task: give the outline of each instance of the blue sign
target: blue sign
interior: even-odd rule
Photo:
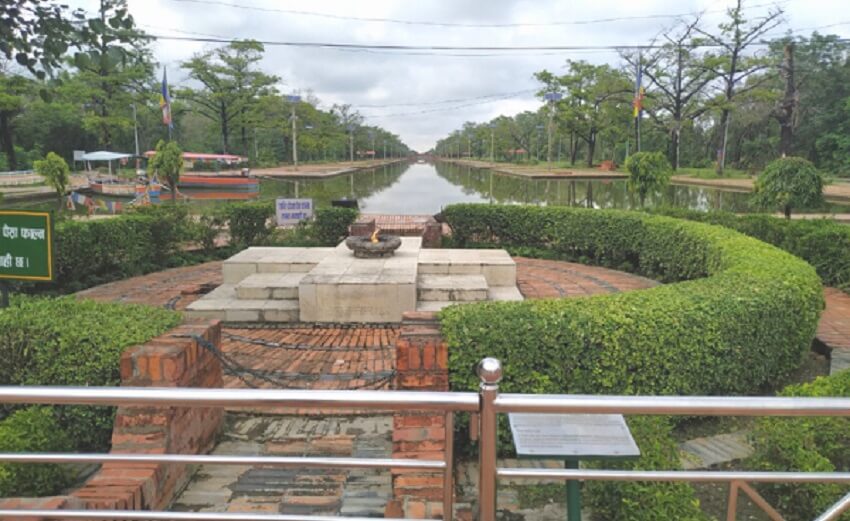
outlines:
[[[299,199],[277,198],[275,210],[277,225],[282,226],[295,225],[302,221],[313,218],[313,199]]]
[[[301,96],[297,95],[288,95],[287,98],[288,101],[292,103],[295,103],[300,102],[301,98]]]

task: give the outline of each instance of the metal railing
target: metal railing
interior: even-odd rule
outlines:
[[[479,477],[478,504],[480,521],[495,521],[497,482],[499,478],[526,478],[539,480],[724,482],[730,485],[727,520],[735,520],[738,492],[742,491],[773,520],[783,519],[748,483],[833,483],[850,484],[850,473],[722,471],[666,471],[524,468],[497,467],[497,415],[504,413],[618,414],[715,416],[850,416],[850,399],[842,398],[593,396],[500,394],[498,387],[502,374],[500,361],[488,358],[479,363],[478,372],[481,382],[480,393],[385,391],[268,390],[242,389],[12,387],[0,387],[0,404],[37,404],[187,407],[273,407],[351,409],[386,411],[435,411],[444,413],[446,418],[445,458],[437,460],[372,458],[157,454],[0,453],[0,463],[139,463],[233,465],[258,465],[292,468],[361,468],[423,470],[443,473],[443,519],[451,520],[453,508],[453,454],[452,439],[454,412],[469,412],[477,415],[479,439]],[[368,518],[240,513],[92,510],[26,510],[0,509],[0,518],[21,516],[51,519],[99,519],[213,521],[364,521]],[[819,516],[816,521],[837,520],[842,513],[850,511],[849,493]]]

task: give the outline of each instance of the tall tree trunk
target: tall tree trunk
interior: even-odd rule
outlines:
[[[730,118],[730,109],[724,108],[721,114],[721,120],[720,124],[721,132],[719,153],[717,159],[716,173],[721,176],[723,175],[725,167],[728,141],[728,133]]]
[[[679,167],[680,157],[679,159],[680,147],[679,143],[680,141],[680,137],[678,128],[674,128],[671,133],[671,147],[672,167],[673,171],[677,171]]]
[[[223,153],[226,154],[228,153],[229,145],[229,132],[227,118],[227,113],[225,104],[221,101],[219,110],[221,122],[222,143],[223,149]]]
[[[578,139],[576,135],[575,131],[571,131],[570,138],[570,162],[571,166],[575,166],[577,158],[578,150]]]
[[[587,142],[588,146],[587,159],[587,166],[592,168],[595,150],[596,142],[596,130],[591,130],[589,138]]]
[[[6,156],[9,168],[12,171],[17,170],[17,162],[15,153],[12,129],[11,127],[9,114],[5,112],[0,112],[0,141],[2,141],[3,147],[3,151]]]
[[[778,111],[777,116],[780,126],[780,134],[779,153],[782,158],[791,154],[793,135],[793,120],[796,103],[797,94],[794,78],[794,48],[792,43],[787,43],[784,48],[784,56],[782,69],[785,80],[785,93],[780,107]]]

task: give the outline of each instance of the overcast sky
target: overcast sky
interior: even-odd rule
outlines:
[[[186,32],[230,38],[284,41],[420,45],[500,46],[621,45],[646,43],[676,19],[649,16],[703,12],[705,28],[715,28],[723,16],[721,11],[735,0],[358,0],[129,0],[131,12],[142,29],[156,35],[192,36]],[[325,109],[336,103],[350,103],[359,109],[368,124],[378,124],[395,133],[414,149],[425,150],[465,121],[486,121],[496,116],[536,109],[534,72],[544,69],[562,71],[566,59],[584,59],[591,62],[619,64],[616,53],[608,51],[539,52],[485,57],[430,55],[421,53],[367,52],[267,46],[263,69],[282,78],[281,92],[312,91]],[[772,4],[765,0],[745,0],[746,15],[758,16],[777,4],[785,10],[785,24],[773,34],[838,24],[820,31],[850,37],[850,14],[846,10],[847,0],[787,0]],[[179,84],[187,77],[178,64],[192,55],[214,45],[195,42],[159,41],[153,45],[156,60],[168,67],[170,83]],[[388,18],[408,21],[477,24],[531,24],[511,27],[457,27],[349,20],[277,11],[285,10],[364,18]],[[625,17],[645,17],[591,24],[534,25]],[[98,0],[77,0],[68,3],[94,12]],[[479,99],[505,93],[504,99]],[[445,100],[462,100],[449,103],[434,103]],[[451,54],[471,54],[462,50]]]

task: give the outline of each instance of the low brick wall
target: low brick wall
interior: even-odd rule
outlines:
[[[395,390],[448,391],[448,347],[442,337],[436,313],[409,312],[404,314],[396,347],[396,367]],[[412,411],[395,413],[393,428],[393,458],[425,459],[440,460],[445,458],[446,436],[453,436],[452,432],[446,433],[446,415],[441,413]],[[414,470],[394,470],[392,474],[393,490],[393,501],[387,506],[386,517],[431,518],[441,518],[443,514],[443,473]],[[471,518],[471,511],[459,510],[454,514],[459,518]]]
[[[105,464],[84,485],[70,495],[47,498],[15,498],[0,500],[0,508],[36,509],[41,508],[65,508],[151,510],[164,510],[188,482],[193,469],[186,465],[144,464]],[[136,387],[222,387],[222,368],[217,358],[187,335],[198,336],[218,347],[221,341],[221,327],[219,321],[181,325],[145,344],[127,349],[121,357],[121,386]],[[211,450],[223,419],[222,408],[176,407],[119,407],[113,429],[111,453],[202,454]]]

